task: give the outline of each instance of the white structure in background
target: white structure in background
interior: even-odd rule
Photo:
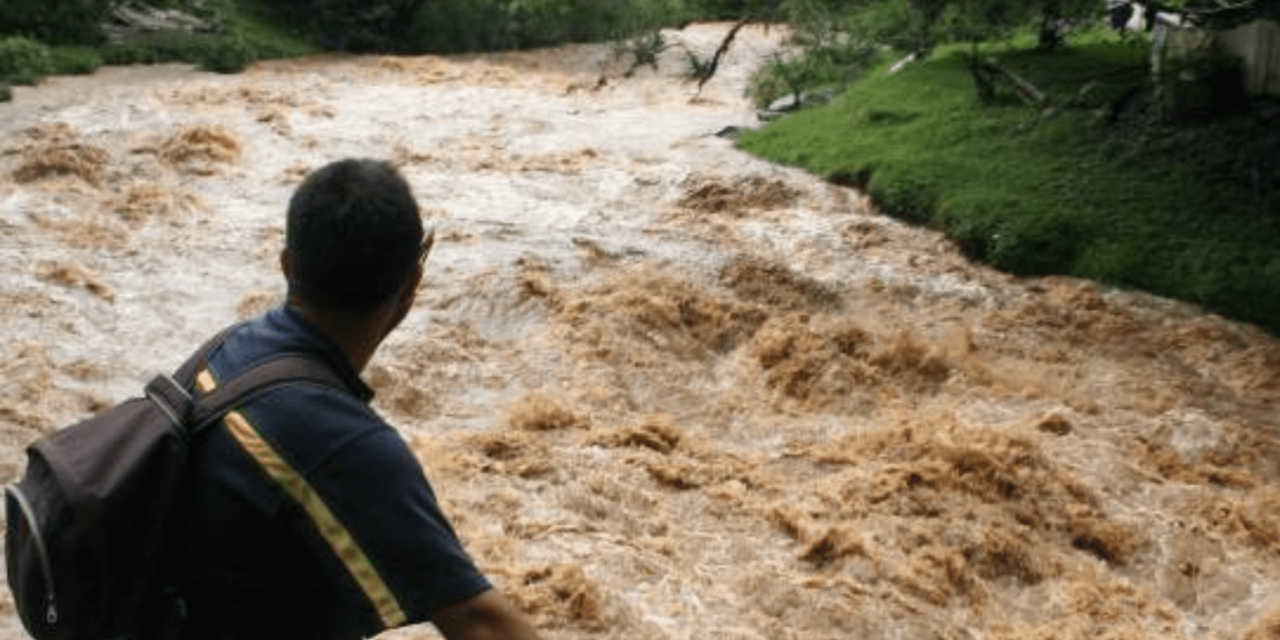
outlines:
[[[1142,4],[1134,2],[1130,4],[1132,11],[1129,19],[1125,26],[1128,31],[1144,31],[1147,27],[1147,22],[1145,17],[1146,13],[1146,7]]]
[[[1216,39],[1225,51],[1241,58],[1244,64],[1246,88],[1250,95],[1264,95],[1280,97],[1280,23],[1274,20],[1258,19],[1233,29],[1217,32]]]
[[[1240,59],[1244,71],[1245,89],[1249,95],[1280,97],[1280,23],[1275,16],[1267,16],[1251,11],[1253,3],[1244,3],[1218,11],[1183,16],[1164,13],[1158,15],[1153,33],[1152,68],[1158,80],[1171,70],[1178,68],[1178,60],[1184,60],[1200,52],[1216,49]]]

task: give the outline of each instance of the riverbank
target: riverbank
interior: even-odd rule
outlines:
[[[1072,99],[1089,80],[1100,80],[1083,103],[1094,108],[1029,107],[1009,89],[992,104],[979,104],[969,68],[967,47],[942,48],[927,60],[890,75],[888,62],[870,71],[841,99],[828,106],[806,110],[743,137],[741,147],[760,156],[864,188],[885,213],[944,231],[972,258],[1017,275],[1068,274],[1181,299],[1280,333],[1280,192],[1275,157],[1280,145],[1273,134],[1277,113],[1229,118],[1214,124],[1153,125],[1139,93],[1125,96],[1126,87],[1144,87],[1145,48],[1096,36],[1058,53],[1040,53],[1025,47],[990,47],[984,53],[1053,96]]]

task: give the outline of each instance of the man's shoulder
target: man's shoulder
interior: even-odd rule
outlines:
[[[235,326],[211,356],[208,364],[212,374],[219,382],[242,374],[254,367],[284,356],[302,356],[322,365],[343,383],[334,390],[344,391],[359,403],[366,404],[372,400],[373,392],[353,369],[339,346],[286,307],[277,307],[258,317]]]
[[[373,409],[347,391],[307,382],[280,385],[244,406],[244,416],[264,438],[280,447],[308,467],[338,455],[356,455],[365,458],[381,453],[395,458],[393,449],[403,445],[397,431]]]

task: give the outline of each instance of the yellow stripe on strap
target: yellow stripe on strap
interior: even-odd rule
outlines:
[[[216,388],[217,383],[210,370],[206,368],[201,370],[196,377],[196,383],[200,390],[205,393],[210,392]]]
[[[358,544],[303,475],[291,466],[239,411],[227,413],[225,420],[229,431],[239,444],[261,467],[273,479],[303,507],[320,533],[372,603],[386,628],[398,627],[407,621],[407,617],[394,595]],[[207,368],[197,376],[197,384],[206,392],[217,386]]]

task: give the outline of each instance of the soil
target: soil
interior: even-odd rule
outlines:
[[[757,125],[743,88],[786,34],[747,27],[704,88],[684,79],[681,46],[629,76],[608,45],[577,45],[534,52],[452,57],[321,57],[256,65],[240,76],[215,76],[176,66],[101,69],[93,76],[50,79],[0,107],[0,431],[0,477],[17,478],[32,439],[137,393],[150,374],[175,367],[200,340],[225,325],[279,303],[284,203],[308,169],[352,155],[388,158],[401,165],[438,236],[416,309],[365,370],[381,411],[404,432],[478,563],[550,638],[706,639],[1047,638],[1276,639],[1280,613],[1280,343],[1259,330],[1174,302],[1067,278],[1016,279],[970,263],[942,237],[869,211],[861,193],[747,156],[714,134],[727,126]],[[703,56],[712,54],[729,25],[695,25],[664,35]],[[0,638],[24,637],[6,592],[0,592]],[[437,638],[427,625],[388,632],[384,638]]]

